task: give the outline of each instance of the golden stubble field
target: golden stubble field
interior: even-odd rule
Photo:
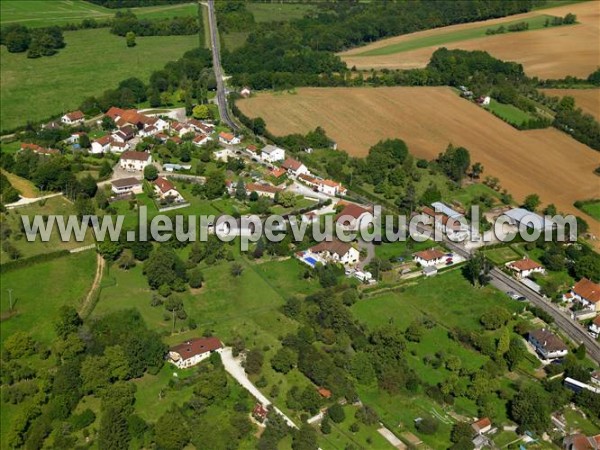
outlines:
[[[600,89],[542,89],[541,92],[548,96],[556,96],[561,97],[566,96],[570,96],[575,99],[576,107],[581,108],[584,112],[594,116],[596,120],[600,120]]]
[[[456,25],[384,39],[365,46],[356,48],[339,54],[349,67],[355,66],[360,69],[380,68],[401,69],[419,68],[426,66],[435,50],[443,45],[449,49],[484,50],[499,59],[521,63],[528,75],[544,78],[562,78],[569,75],[585,78],[600,66],[600,2],[593,0],[588,2],[541,10],[487,21]],[[418,49],[394,54],[373,56],[359,56],[360,53],[427,36],[444,34],[454,31],[497,25],[539,15],[563,16],[570,12],[577,15],[578,24],[564,27],[554,27],[540,30],[491,36]]]
[[[542,130],[519,131],[469,101],[463,100],[448,87],[383,87],[379,88],[303,88],[292,94],[262,93],[238,102],[239,107],[247,117],[261,117],[266,121],[268,129],[276,135],[307,132],[321,125],[340,148],[355,156],[365,156],[370,147],[381,139],[398,138],[404,139],[413,155],[429,159],[435,158],[450,143],[468,148],[473,161],[480,161],[485,167],[484,175],[497,176],[518,202],[531,193],[538,193],[544,203],[554,203],[562,210],[584,215],[572,205],[574,201],[598,196],[600,189],[600,178],[592,173],[600,163],[600,153],[595,151],[553,128]]]

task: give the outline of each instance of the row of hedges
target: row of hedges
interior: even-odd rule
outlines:
[[[0,275],[7,273],[11,271],[32,266],[39,263],[51,261],[68,255],[71,253],[67,250],[59,250],[53,252],[41,254],[22,259],[11,261],[5,263],[0,265]]]

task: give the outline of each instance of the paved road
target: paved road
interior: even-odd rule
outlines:
[[[249,379],[239,359],[233,357],[231,348],[227,347],[221,351],[221,357],[225,370],[243,387],[263,405],[266,407],[273,403],[265,396],[259,390]],[[298,426],[287,416],[280,410],[274,406],[275,411],[282,416],[289,426],[298,429]]]
[[[213,67],[217,84],[217,99],[221,120],[234,130],[238,130],[239,128],[230,115],[227,105],[227,100],[224,82],[224,73],[221,65],[220,56],[220,46],[218,33],[216,16],[214,6],[214,0],[208,0],[207,4],[209,15],[208,13],[211,41],[211,46],[213,57]]]

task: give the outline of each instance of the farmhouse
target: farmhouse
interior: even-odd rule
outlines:
[[[307,167],[301,162],[295,159],[291,158],[287,158],[280,166],[287,171],[291,175],[296,177],[302,174],[306,174],[306,175],[310,173]]]
[[[414,254],[413,257],[414,261],[424,267],[436,266],[437,265],[443,263],[445,254],[438,250],[432,248],[432,249],[421,251]]]
[[[209,135],[210,134],[214,131],[215,126],[213,124],[200,121],[201,120],[193,119],[194,118],[187,120],[187,124],[196,131],[200,133]]]
[[[77,110],[78,111],[71,112],[66,114],[61,117],[61,122],[67,125],[72,125],[80,123],[84,123],[85,119],[84,115],[81,111]]]
[[[140,113],[134,109],[125,110],[116,107],[112,107],[104,114],[112,119],[113,119],[116,125],[121,128],[129,124],[139,131],[144,130],[146,127],[153,126],[160,132],[164,131],[168,127],[168,123],[162,119],[154,117],[150,117]]]
[[[596,338],[600,336],[600,316],[596,316],[592,322],[589,326],[589,331],[592,336]]]
[[[206,338],[195,338],[173,347],[169,351],[168,356],[170,362],[180,368],[186,368],[191,367],[208,358],[212,352],[220,352],[223,346],[220,340],[215,337],[208,337]]]
[[[367,227],[372,223],[374,217],[372,208],[366,208],[356,204],[348,203],[340,213],[335,218],[335,222],[347,230],[351,230],[355,231]]]
[[[154,182],[154,190],[157,195],[160,199],[167,199],[173,202],[182,202],[183,198],[172,183],[164,177],[158,177]]]
[[[245,186],[247,193],[256,192],[260,196],[267,197],[273,199],[277,193],[282,191],[282,189],[273,186],[268,184],[249,183]]]
[[[543,359],[547,360],[559,358],[565,356],[568,352],[567,346],[557,336],[546,329],[538,329],[530,332],[528,342],[534,347],[536,351]]]
[[[120,167],[125,170],[130,171],[143,171],[146,166],[152,163],[152,157],[150,153],[135,151],[126,151],[121,155],[120,160]]]
[[[336,239],[331,240],[333,241],[323,241],[309,249],[310,252],[317,255],[324,260],[330,262],[338,262],[347,265],[353,265],[359,262],[360,252],[350,244]]]
[[[129,177],[112,181],[112,193],[119,195],[131,193],[136,194],[142,193],[142,181],[133,177]]]
[[[222,132],[220,133],[219,134],[219,142],[226,145],[236,145],[240,143],[241,142],[240,138],[239,138],[232,134],[230,133]]]
[[[590,309],[596,311],[600,311],[600,285],[586,278],[583,278],[577,282],[569,292],[563,296],[563,299],[570,302],[576,301],[582,304],[585,309]]]
[[[110,135],[106,135],[95,140],[91,143],[91,153],[96,154],[109,152],[111,148],[111,144],[113,140]]]
[[[510,262],[506,264],[507,267],[515,272],[518,279],[530,277],[529,276],[534,273],[545,273],[544,267],[538,263],[528,258],[524,257],[523,259],[515,261]]]
[[[285,151],[278,147],[271,145],[266,145],[261,151],[261,158],[263,161],[272,163],[277,161],[281,161],[285,159]]]

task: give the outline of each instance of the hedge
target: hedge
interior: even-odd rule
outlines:
[[[14,270],[32,266],[32,265],[44,262],[46,262],[66,256],[71,253],[67,250],[59,250],[53,252],[45,253],[29,257],[29,258],[20,259],[8,262],[0,265],[0,274],[4,274]]]

